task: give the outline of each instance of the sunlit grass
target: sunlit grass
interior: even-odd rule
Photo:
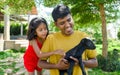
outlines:
[[[113,51],[113,49],[117,49],[120,53],[120,40],[112,40],[108,41],[108,51]],[[102,44],[96,44],[96,49],[98,54],[102,54]]]
[[[99,69],[93,69],[92,71],[88,71],[89,75],[120,75],[120,71],[110,72],[106,72]]]

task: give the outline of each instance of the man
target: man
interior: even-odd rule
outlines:
[[[64,50],[66,52],[77,45],[82,38],[89,37],[84,32],[76,31],[73,30],[74,23],[72,18],[71,13],[68,7],[64,5],[61,5],[63,4],[57,6],[53,9],[52,16],[53,17],[56,27],[60,29],[60,32],[57,32],[49,35],[44,43],[44,44],[41,50],[43,51],[41,52],[48,52],[59,49]],[[50,69],[50,75],[59,75],[59,70],[61,70],[68,69],[69,65],[66,60],[61,57],[63,56],[57,55],[53,55],[47,58],[43,58],[38,62],[38,66],[43,68]],[[98,64],[96,57],[97,53],[96,54],[96,50],[86,50],[82,55],[83,62],[85,66],[85,70],[87,71],[87,68],[92,68],[97,66]],[[82,74],[81,70],[78,64],[74,65],[73,75],[82,75]],[[78,60],[76,58],[72,57],[69,58],[73,59],[77,64],[78,63]]]

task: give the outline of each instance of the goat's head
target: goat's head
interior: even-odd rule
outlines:
[[[95,49],[96,47],[93,42],[89,39],[85,38],[84,37],[81,41],[82,46],[83,46],[87,49]]]

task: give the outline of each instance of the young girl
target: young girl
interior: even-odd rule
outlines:
[[[46,53],[42,53],[40,50],[42,46],[42,45],[46,38],[49,32],[48,29],[47,23],[45,19],[43,18],[39,18],[35,17],[37,18],[32,19],[29,25],[29,26],[27,37],[28,41],[29,39],[29,44],[27,49],[24,55],[24,65],[27,70],[29,75],[34,75],[35,70],[37,70],[37,75],[41,75],[42,68],[40,68],[37,66],[38,60],[38,59],[43,57],[47,57],[51,55],[56,54],[64,55],[64,52],[61,50],[56,50],[53,52]]]

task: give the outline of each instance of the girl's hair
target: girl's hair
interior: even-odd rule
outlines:
[[[48,31],[47,36],[49,33],[48,26],[46,20],[43,18],[35,17],[37,18],[34,18],[30,21],[27,34],[27,39],[30,40],[35,39],[37,37],[36,32],[36,28],[40,25],[42,24],[40,23],[44,23],[46,26]]]

